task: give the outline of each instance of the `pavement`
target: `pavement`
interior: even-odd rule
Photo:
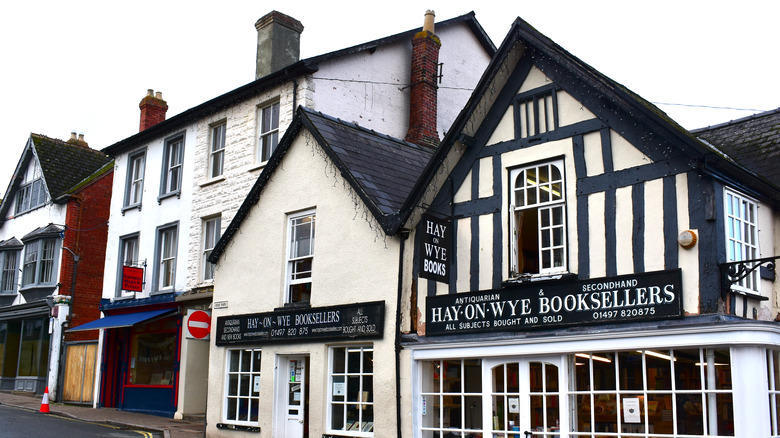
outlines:
[[[205,418],[186,418],[181,420],[118,410],[114,408],[95,408],[84,406],[49,402],[50,413],[44,415],[58,415],[96,423],[100,423],[132,429],[162,433],[164,438],[203,438],[205,434]],[[42,396],[34,396],[27,393],[20,393],[0,391],[0,404],[40,412],[42,401]]]

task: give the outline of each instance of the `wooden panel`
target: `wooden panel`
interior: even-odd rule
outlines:
[[[92,401],[96,356],[97,344],[82,344],[67,346],[63,387],[63,401],[75,403],[88,403]]]

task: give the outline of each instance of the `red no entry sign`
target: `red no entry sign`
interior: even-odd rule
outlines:
[[[199,310],[193,311],[191,309],[186,324],[189,334],[196,339],[207,339],[210,331],[211,316],[208,312]]]

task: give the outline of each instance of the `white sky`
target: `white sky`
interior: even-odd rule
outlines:
[[[0,190],[5,190],[30,132],[67,140],[72,130],[83,134],[92,148],[101,149],[138,132],[139,103],[148,88],[161,91],[169,106],[169,117],[254,80],[256,43],[255,20],[274,9],[300,20],[305,28],[301,38],[301,58],[314,56],[422,26],[425,9],[435,9],[437,22],[473,11],[496,46],[501,44],[515,18],[519,16],[581,60],[655,104],[688,130],[712,125],[780,107],[780,29],[780,2],[765,0],[720,1],[676,0],[633,1],[581,0],[538,0],[492,1],[430,0],[426,2],[399,0],[381,2],[308,0],[286,1],[231,0],[209,1],[136,0],[129,2],[71,0],[9,1],[0,17],[0,123],[3,157],[0,161]],[[756,111],[713,109],[702,106],[751,109]]]

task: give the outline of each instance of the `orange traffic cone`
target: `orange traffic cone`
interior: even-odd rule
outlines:
[[[50,413],[49,402],[49,394],[48,387],[46,387],[45,392],[42,399],[42,403],[39,412],[42,413]]]

